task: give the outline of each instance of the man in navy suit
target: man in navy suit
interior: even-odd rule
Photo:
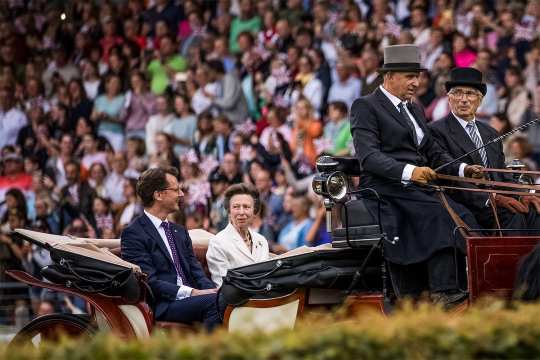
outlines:
[[[370,95],[357,99],[352,105],[350,114],[351,130],[357,157],[362,169],[360,187],[376,189],[381,198],[381,222],[389,239],[400,238],[396,243],[384,242],[385,257],[390,265],[390,274],[397,294],[416,296],[428,287],[432,300],[449,307],[465,299],[466,295],[460,289],[456,275],[454,259],[455,242],[451,239],[455,225],[433,190],[416,185],[436,179],[435,168],[453,159],[442,149],[430,134],[421,108],[411,101],[419,85],[419,72],[426,70],[421,68],[419,48],[414,45],[395,45],[384,48],[384,63],[379,72],[383,73],[383,84]],[[481,177],[481,167],[463,163],[445,167],[444,172],[454,175]],[[450,200],[449,203],[458,215],[473,228],[477,226],[473,215],[463,206]],[[366,206],[375,217],[378,213],[377,202],[366,200]],[[464,249],[462,240],[458,244]]]
[[[148,282],[154,297],[153,306],[156,320],[186,323],[203,322],[209,330],[221,323],[216,297],[217,290],[215,284],[207,278],[193,251],[191,240],[185,228],[169,222],[166,216],[178,210],[183,193],[177,179],[178,171],[174,168],[156,168],[145,171],[139,178],[136,189],[144,207],[144,213],[133,221],[121,234],[121,252],[124,259],[140,266],[143,272],[148,275]]]
[[[456,68],[451,71],[450,80],[445,83],[448,96],[451,113],[444,118],[430,124],[430,129],[440,145],[450,154],[454,157],[458,157],[480,147],[499,136],[496,130],[481,121],[476,120],[476,112],[487,90],[486,84],[482,82],[482,73],[475,68]],[[519,199],[514,197],[496,194],[494,198],[501,227],[515,229],[539,228],[540,222],[537,212],[540,208],[540,199],[530,196],[523,196]],[[496,224],[494,215],[488,200],[490,196],[486,193],[456,192],[451,197],[467,206],[474,214],[479,224],[485,228],[495,228]],[[505,169],[505,158],[501,141],[491,144],[484,148],[467,156],[463,161],[487,167]],[[512,182],[512,174],[489,173],[491,180],[503,182]]]

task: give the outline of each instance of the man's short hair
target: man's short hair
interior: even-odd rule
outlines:
[[[260,199],[258,191],[250,184],[243,183],[240,183],[229,186],[224,194],[224,206],[227,211],[230,212],[230,202],[233,196],[238,195],[249,195],[253,198],[254,202],[254,213],[257,214],[260,209]]]
[[[143,207],[149,207],[153,205],[154,201],[154,192],[164,190],[167,186],[166,174],[169,174],[178,177],[178,170],[173,167],[167,167],[163,168],[152,168],[147,170],[142,173],[137,182],[136,189],[137,194],[141,199]]]

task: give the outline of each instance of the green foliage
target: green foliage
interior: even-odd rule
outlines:
[[[391,316],[385,317],[376,313],[363,313],[353,317],[340,313],[307,317],[292,331],[282,331],[269,335],[259,333],[246,335],[238,334],[229,334],[222,330],[209,334],[203,333],[191,335],[176,333],[156,333],[150,339],[126,341],[104,333],[90,339],[64,340],[57,344],[45,344],[38,350],[31,348],[21,348],[7,352],[5,346],[0,346],[0,358],[7,360],[38,359],[42,360],[57,359],[81,360],[92,359],[103,360],[190,359],[251,360],[255,359],[284,360],[304,359],[310,360],[359,359],[447,359],[509,358],[540,358],[540,304],[520,304],[509,307],[499,302],[484,302],[459,315],[446,313],[439,309],[426,305],[414,307],[408,304]]]

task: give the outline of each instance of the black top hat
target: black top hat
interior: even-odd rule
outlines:
[[[416,72],[425,71],[426,69],[421,66],[421,55],[418,46],[410,44],[403,45],[395,45],[384,47],[384,64],[379,70],[379,72],[386,72],[390,71],[403,72]]]
[[[445,83],[445,86],[448,93],[453,87],[460,86],[472,87],[480,91],[484,96],[488,90],[486,84],[482,82],[483,76],[481,72],[476,69],[469,67],[464,67],[460,68],[455,68],[451,70],[450,76],[450,80]]]

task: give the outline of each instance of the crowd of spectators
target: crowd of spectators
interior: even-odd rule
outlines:
[[[430,122],[444,117],[449,111],[444,84],[454,66],[472,66],[483,72],[488,89],[477,117],[504,133],[535,117],[540,108],[540,1],[367,0],[205,0],[31,1],[11,0],[0,2],[0,281],[8,281],[2,270],[19,266],[35,273],[48,259],[38,248],[18,242],[10,236],[11,228],[26,227],[50,233],[114,239],[142,209],[135,193],[136,178],[146,168],[169,165],[179,168],[185,197],[183,209],[174,220],[187,226],[217,232],[228,224],[223,207],[223,194],[228,185],[240,182],[255,184],[264,205],[256,221],[257,230],[269,240],[273,252],[282,252],[298,246],[328,242],[321,201],[309,191],[315,162],[319,154],[354,155],[347,113],[354,99],[371,92],[383,81],[377,71],[384,45],[414,43],[420,47],[424,67],[417,98]],[[540,160],[540,126],[535,126],[505,141],[507,159],[520,158],[533,170]],[[53,303],[41,294],[32,292],[32,312],[44,312]],[[77,307],[68,299],[64,306]]]

